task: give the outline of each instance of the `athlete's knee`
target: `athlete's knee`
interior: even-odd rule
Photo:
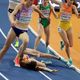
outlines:
[[[69,42],[65,42],[65,46],[68,47],[70,46]]]
[[[73,43],[70,43],[70,47],[73,47]]]
[[[41,35],[38,35],[37,38],[40,39],[41,39]]]
[[[29,39],[28,38],[24,38],[24,41],[22,42],[27,43],[29,42]]]

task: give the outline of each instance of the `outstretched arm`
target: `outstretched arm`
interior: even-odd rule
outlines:
[[[43,15],[43,14],[38,8],[38,6],[33,5],[34,10],[38,13],[44,18],[48,18],[47,17]]]
[[[22,5],[21,3],[17,5],[14,10],[11,14],[9,18],[10,18],[10,20],[11,24],[15,24],[15,16],[20,9]]]
[[[41,71],[53,72],[58,72],[60,70],[52,69],[51,69],[47,67],[40,67],[40,66],[36,68]]]

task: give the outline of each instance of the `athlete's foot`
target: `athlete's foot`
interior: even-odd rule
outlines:
[[[72,64],[72,58],[69,59],[70,64]]]
[[[73,63],[72,64],[72,59],[70,58],[67,63],[68,66],[70,67]]]
[[[16,67],[20,67],[19,60],[19,58],[17,57],[14,59],[14,63]]]
[[[67,63],[67,59],[66,61],[63,57],[60,57],[59,60],[60,60],[66,64]]]
[[[14,46],[17,48],[19,47],[19,41],[16,41]]]
[[[46,52],[47,53],[51,54],[50,53],[50,50],[48,48]]]
[[[60,49],[63,50],[64,48],[64,42],[62,41],[60,41]]]
[[[50,55],[50,51],[48,47],[47,48],[46,53],[49,53]]]

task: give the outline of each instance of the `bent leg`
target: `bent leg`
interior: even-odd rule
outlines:
[[[34,49],[38,49],[37,48],[40,42],[41,37],[43,32],[43,28],[42,24],[39,24],[38,31],[38,35],[35,41],[34,48]]]

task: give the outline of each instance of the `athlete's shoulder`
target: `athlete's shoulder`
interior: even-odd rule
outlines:
[[[16,9],[21,9],[23,5],[24,4],[20,3],[16,6]]]

